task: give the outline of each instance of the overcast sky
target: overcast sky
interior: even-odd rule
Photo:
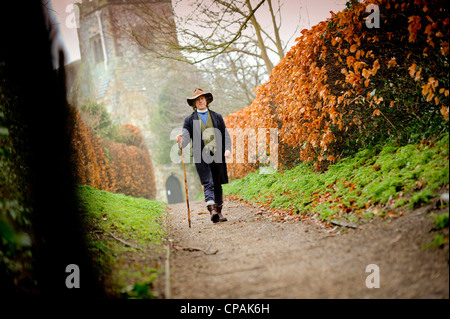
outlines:
[[[282,40],[286,42],[292,37],[288,47],[293,46],[295,38],[300,35],[300,30],[313,26],[319,22],[325,20],[331,16],[330,11],[338,12],[345,8],[345,3],[349,0],[280,0],[282,4],[282,23],[281,32]],[[59,25],[62,39],[65,45],[67,53],[67,64],[80,58],[77,30],[74,24],[74,18],[73,3],[82,1],[78,0],[50,0],[54,15]],[[176,14],[182,14],[185,6],[190,0],[172,0]],[[292,36],[296,26],[300,20],[300,26],[296,35]],[[264,19],[259,16],[261,26],[264,24]],[[278,2],[273,0],[274,6]],[[267,20],[268,24],[271,21]]]

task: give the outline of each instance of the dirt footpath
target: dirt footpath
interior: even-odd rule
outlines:
[[[433,224],[425,209],[417,210],[400,217],[373,221],[354,229],[342,227],[333,229],[313,220],[294,220],[274,221],[268,212],[246,204],[233,201],[226,201],[224,211],[229,222],[212,224],[203,201],[190,202],[192,228],[188,227],[186,203],[169,205],[168,221],[172,246],[170,256],[170,298],[202,299],[231,298],[281,298],[285,299],[308,298],[449,298],[449,275],[448,250],[432,248],[423,251],[421,247],[431,241]],[[378,266],[380,288],[366,288],[366,278],[375,274],[372,269],[366,273],[366,267],[372,263]],[[340,230],[344,230],[339,234],[335,233]]]

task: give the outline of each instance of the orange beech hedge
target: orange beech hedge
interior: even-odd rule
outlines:
[[[348,8],[336,14],[331,11],[331,17],[308,30],[302,30],[293,47],[271,72],[269,81],[256,88],[256,96],[251,105],[226,117],[226,125],[231,128],[277,128],[279,136],[279,162],[281,166],[293,161],[313,162],[318,170],[324,169],[329,164],[359,148],[392,136],[406,140],[413,135],[419,126],[423,129],[436,123],[442,127],[448,124],[449,105],[448,100],[449,91],[448,66],[449,40],[449,19],[445,1],[423,0],[369,0],[362,3],[350,0],[347,4]],[[240,177],[257,168],[258,164],[229,164],[231,175],[235,178]],[[379,9],[379,27],[374,27],[374,7]]]
[[[94,135],[90,129],[83,123],[79,114],[75,108],[71,108],[70,128],[71,132],[72,161],[73,173],[78,184],[89,185],[98,189],[104,190],[115,193],[121,193],[132,196],[154,199],[156,195],[156,186],[153,168],[148,150],[144,142],[140,131],[137,127],[128,124],[121,127],[122,131],[122,136],[125,143],[120,143],[106,139],[100,139]]]
[[[126,136],[126,143],[119,143],[106,139],[102,139],[103,145],[108,149],[111,162],[111,167],[117,177],[117,189],[115,192],[133,196],[134,197],[140,197],[154,199],[156,195],[155,179],[150,157],[147,147],[144,142],[143,138],[139,129],[135,126],[127,124],[122,127]]]

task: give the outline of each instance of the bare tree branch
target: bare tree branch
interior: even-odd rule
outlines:
[[[272,19],[272,23],[274,31],[276,42],[275,40],[278,53],[280,60],[284,58],[284,53],[279,33],[279,27],[278,29],[272,6],[272,2],[271,0],[267,0],[268,2],[270,14]]]
[[[153,2],[136,2],[133,8],[135,12],[126,12],[128,23],[117,26],[127,30],[126,34],[136,42],[143,51],[154,57],[179,61],[193,65],[203,73],[210,83],[212,87],[217,89],[230,98],[229,105],[237,105],[236,101],[242,103],[240,107],[247,106],[254,97],[253,89],[262,83],[267,78],[274,66],[272,59],[283,59],[285,47],[281,40],[280,33],[281,21],[280,0],[276,4],[271,0],[260,0],[250,3],[250,0],[191,0],[190,8],[180,13],[174,11],[161,14],[152,8]],[[262,27],[255,13],[263,11],[270,18],[266,21],[271,25]],[[180,5],[182,1],[184,6],[187,0],[175,0],[174,6]]]

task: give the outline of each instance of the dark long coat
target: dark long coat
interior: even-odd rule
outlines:
[[[183,136],[182,142],[183,148],[192,140],[192,149],[195,165],[200,178],[203,184],[204,178],[209,170],[209,163],[211,162],[212,158],[206,151],[204,143],[201,136],[201,128],[200,119],[197,112],[195,110],[191,115],[187,116],[184,121],[182,137]],[[225,160],[225,150],[231,151],[231,139],[224,122],[222,115],[211,110],[209,110],[212,122],[215,129],[215,139],[217,148],[214,157],[214,161],[219,165],[220,183],[224,184],[228,183],[228,179],[227,168]]]

